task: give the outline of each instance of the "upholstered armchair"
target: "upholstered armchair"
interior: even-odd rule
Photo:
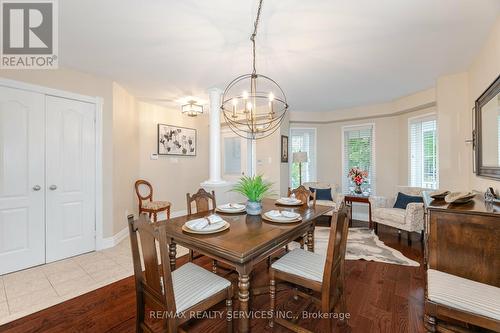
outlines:
[[[422,232],[424,228],[424,210],[423,203],[409,203],[406,209],[394,208],[393,207],[397,197],[397,193],[400,192],[407,195],[416,196],[422,196],[422,192],[429,189],[414,187],[398,186],[397,191],[393,197],[388,198],[377,196],[371,196],[370,201],[372,209],[372,221],[378,224],[382,224],[396,228],[400,231],[403,230],[408,232],[408,243],[411,244],[410,232]]]
[[[332,216],[333,212],[337,210],[343,200],[343,196],[338,193],[338,186],[335,184],[332,185],[328,183],[322,182],[307,182],[302,185],[310,190],[311,188],[318,189],[326,189],[331,188],[331,195],[333,200],[320,200],[316,199],[316,205],[329,206],[334,208],[334,210],[327,213],[324,215]]]

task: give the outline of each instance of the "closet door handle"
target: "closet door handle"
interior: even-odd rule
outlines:
[[[40,191],[41,190],[41,186],[39,185],[35,185],[34,187],[33,185],[33,190],[36,191]]]
[[[56,185],[52,185],[48,188],[53,191],[57,189],[57,186]]]

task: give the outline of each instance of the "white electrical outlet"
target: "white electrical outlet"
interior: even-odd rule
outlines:
[[[156,153],[151,153],[150,158],[152,160],[158,160],[158,154]]]

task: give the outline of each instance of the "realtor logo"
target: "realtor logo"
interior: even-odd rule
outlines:
[[[55,69],[58,67],[57,10],[57,0],[33,0],[29,1],[11,0],[0,0],[0,8],[1,12],[0,16],[2,20],[1,29],[1,56],[0,67],[6,69]]]

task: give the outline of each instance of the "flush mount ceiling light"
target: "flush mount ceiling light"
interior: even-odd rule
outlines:
[[[182,105],[181,108],[183,114],[186,114],[191,117],[194,117],[198,115],[203,113],[203,106],[198,104],[197,103],[195,100],[191,100],[187,102],[187,104]]]
[[[285,94],[279,85],[272,79],[256,72],[255,57],[255,40],[262,7],[263,0],[260,0],[256,18],[254,25],[254,30],[250,38],[252,45],[253,70],[251,74],[246,74],[239,76],[229,83],[224,92],[222,98],[221,110],[225,120],[232,131],[241,137],[254,140],[264,138],[274,133],[279,127],[289,107],[287,103]]]

